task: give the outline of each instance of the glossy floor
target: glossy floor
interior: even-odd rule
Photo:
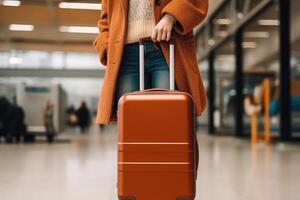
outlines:
[[[116,127],[111,127],[101,133],[95,126],[88,134],[81,135],[75,131],[61,135],[58,143],[50,145],[43,142],[32,144],[7,145],[0,142],[0,200],[7,200],[110,200],[116,200]],[[196,199],[201,200],[300,200],[300,146],[283,144],[268,145],[262,144],[251,146],[247,140],[240,140],[229,137],[210,137],[205,134],[199,134],[200,163],[197,186],[197,195]]]

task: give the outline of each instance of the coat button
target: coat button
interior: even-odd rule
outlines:
[[[160,6],[161,2],[161,0],[155,0],[155,4],[158,6]]]

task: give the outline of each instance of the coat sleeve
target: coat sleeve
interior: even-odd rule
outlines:
[[[93,44],[95,48],[99,54],[100,57],[99,57],[101,64],[103,64],[105,67],[107,64],[107,51],[108,45],[109,27],[108,17],[107,2],[109,0],[102,0],[102,7],[101,11],[100,18],[97,23],[97,26],[99,30],[99,34],[95,39],[93,43]]]
[[[208,0],[171,0],[163,9],[161,15],[163,15],[167,13],[171,15],[175,18],[177,22],[176,26],[174,26],[174,30],[180,35],[184,35],[188,33],[201,22],[203,21],[207,14],[208,8]]]

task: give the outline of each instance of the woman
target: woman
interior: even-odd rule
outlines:
[[[198,67],[196,57],[193,30],[206,16],[208,4],[207,0],[120,0],[116,1],[110,0],[102,0],[102,10],[98,25],[100,32],[99,36],[94,40],[94,45],[100,56],[100,61],[103,65],[107,66],[104,78],[104,84],[100,95],[97,116],[96,120],[98,124],[107,124],[116,118],[116,110],[118,98],[125,93],[138,90],[139,86],[138,75],[139,56],[138,39],[144,37],[151,36],[152,40],[159,43],[158,48],[149,42],[145,44],[145,70],[147,74],[145,77],[145,88],[153,87],[168,88],[169,78],[169,72],[167,63],[169,56],[167,41],[171,38],[171,33],[175,40],[175,80],[177,89],[191,94],[195,104],[197,115],[201,115],[206,105],[206,98],[205,91]]]

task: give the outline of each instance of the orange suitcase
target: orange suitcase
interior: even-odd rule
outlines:
[[[155,89],[144,90],[144,38],[140,42],[140,91],[129,93],[122,96],[119,101],[118,106],[118,131],[119,135],[118,142],[118,195],[120,200],[192,200],[195,198],[197,165],[197,161],[196,157],[197,151],[195,131],[195,117],[194,106],[191,95],[174,90],[174,43],[170,42],[170,90],[157,88]]]

